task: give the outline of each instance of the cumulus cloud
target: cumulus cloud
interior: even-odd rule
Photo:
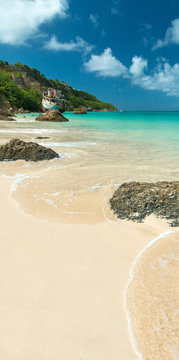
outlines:
[[[8,1],[0,0],[0,12],[1,16],[0,27],[0,42],[5,44],[16,45],[23,45],[28,40],[39,33],[40,26],[45,23],[52,20],[55,16],[64,17],[66,16],[66,12],[68,9],[68,0],[14,0]]]
[[[89,61],[84,63],[84,67],[87,72],[93,72],[100,76],[105,77],[113,77],[126,76],[127,74],[127,69],[117,58],[112,55],[112,52],[110,48],[108,48],[104,50],[104,52],[100,55],[96,55],[92,54],[90,59]]]
[[[148,67],[148,61],[140,57],[134,56],[132,60],[132,64],[130,68],[129,67],[129,72],[131,76],[131,81],[133,85],[137,85],[144,89],[149,90],[156,90],[164,92],[168,96],[175,96],[179,97],[179,64],[177,63],[172,66],[167,62],[165,58],[157,58],[158,64],[152,72],[151,74],[146,74],[145,71]]]
[[[120,62],[117,58],[113,56],[110,48],[106,48],[101,55],[96,55],[92,54],[90,60],[84,63],[85,70],[92,73],[93,72],[102,77],[124,77],[131,81],[132,84],[140,87],[147,90],[155,90],[164,92],[168,96],[174,96],[179,97],[179,64],[177,63],[172,66],[169,63],[165,58],[157,58],[158,65],[150,72],[148,70],[148,60],[138,56],[133,56],[131,66],[128,68]]]
[[[175,96],[179,97],[179,64],[177,63],[172,66],[167,62],[166,63],[160,64],[157,66],[152,75],[145,75],[137,77],[138,78],[133,78],[133,84],[138,85],[143,88],[149,90],[157,90],[161,91],[165,93],[169,96]]]
[[[44,47],[45,49],[55,51],[72,51],[83,52],[85,55],[92,51],[94,48],[94,46],[90,44],[81,38],[82,37],[77,36],[75,41],[66,42],[62,43],[58,41],[55,35],[53,35],[49,41],[47,41]]]
[[[129,71],[133,76],[134,77],[140,77],[144,74],[144,70],[147,69],[148,63],[148,61],[147,60],[142,58],[143,57],[134,56],[132,59],[132,65],[130,66]]]
[[[157,50],[155,49],[161,48],[168,45],[169,44],[179,44],[179,17],[171,22],[171,26],[167,29],[164,39],[164,40],[159,39],[153,46],[152,50]]]

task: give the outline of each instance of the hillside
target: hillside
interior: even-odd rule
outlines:
[[[4,107],[4,102],[8,103],[10,108],[12,106],[12,111],[21,108],[30,111],[40,111],[41,105],[42,93],[49,87],[61,90],[65,97],[67,105],[67,110],[72,110],[77,107],[87,107],[94,111],[118,111],[113,105],[100,101],[94,96],[86,92],[76,89],[62,81],[57,80],[48,79],[36,69],[30,68],[29,66],[18,63],[14,65],[10,65],[6,62],[0,61],[0,107]]]

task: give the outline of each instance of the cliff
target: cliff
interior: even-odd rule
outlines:
[[[4,97],[9,104],[9,108],[11,107],[15,110],[22,108],[25,110],[34,111],[40,111],[41,104],[42,94],[48,87],[50,87],[61,90],[65,97],[67,104],[67,110],[74,110],[74,108],[78,108],[83,107],[90,108],[91,111],[118,111],[113,105],[103,102],[99,100],[94,96],[86,92],[79,90],[74,89],[73,87],[67,84],[63,81],[48,79],[36,69],[30,68],[29,66],[18,63],[14,65],[10,65],[6,62],[0,61],[0,96],[2,100]]]

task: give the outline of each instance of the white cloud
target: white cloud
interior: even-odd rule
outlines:
[[[117,8],[113,7],[111,9],[111,14],[114,15],[119,15],[120,13],[120,12]]]
[[[155,90],[164,92],[168,96],[174,96],[179,97],[179,64],[177,63],[171,66],[165,58],[157,58],[158,65],[148,74],[145,73],[148,69],[148,60],[143,58],[139,56],[134,56],[132,59],[132,63],[129,69],[122,64],[117,58],[113,56],[110,48],[106,48],[101,55],[96,55],[92,54],[90,60],[84,63],[85,70],[88,72],[93,72],[102,77],[116,77],[116,78],[121,76],[129,79],[133,85],[138,86],[144,89],[149,90]]]
[[[167,62],[163,63],[160,63],[154,70],[152,74],[153,75],[146,75],[144,74],[140,76],[132,78],[132,83],[141,87],[148,90],[156,90],[164,92],[168,96],[175,96],[179,97],[179,64],[177,63],[172,66]]]
[[[152,30],[153,27],[152,26],[150,23],[141,23],[139,31],[142,32],[144,32]]]
[[[153,28],[151,24],[149,23],[141,23],[139,28],[139,32],[140,32],[142,36],[142,40],[143,44],[145,47],[150,44],[153,43],[153,38],[151,36],[151,32]]]
[[[119,8],[120,0],[112,0],[111,14],[114,15],[119,15],[120,13]]]
[[[94,29],[98,28],[101,32],[101,36],[105,36],[106,34],[103,28],[100,23],[99,18],[99,16],[94,14],[90,14],[89,18],[92,24],[93,28],[96,28]]]
[[[57,40],[56,36],[53,35],[49,41],[45,44],[44,48],[48,50],[57,51],[71,51],[84,52],[82,53],[87,54],[90,52],[94,49],[94,46],[88,43],[80,37],[78,36],[76,37],[76,41],[74,41],[66,42],[62,43]]]
[[[171,27],[168,28],[165,35],[164,40],[159,39],[153,46],[152,50],[157,50],[155,49],[161,48],[165,46],[166,46],[171,43],[175,44],[179,44],[179,17],[171,22]]]
[[[147,60],[142,58],[143,57],[134,56],[132,59],[132,64],[130,68],[129,67],[129,72],[135,77],[140,77],[144,74],[144,70],[148,68],[147,67],[148,61]]]
[[[91,13],[89,17],[90,19],[90,20],[94,26],[95,27],[99,26],[100,25],[99,21],[99,17],[96,15],[92,14]]]
[[[56,16],[65,17],[68,6],[68,0],[12,0],[8,1],[0,0],[0,12],[1,16],[0,27],[0,42],[6,44],[17,45],[21,45],[25,44],[27,40],[39,33],[39,29],[41,25],[47,22],[52,20]]]
[[[98,75],[104,77],[113,77],[126,76],[127,74],[127,69],[117,58],[112,55],[112,52],[110,48],[108,48],[104,50],[104,52],[100,55],[96,55],[92,54],[90,59],[89,61],[84,63],[84,67],[87,72],[94,72]]]

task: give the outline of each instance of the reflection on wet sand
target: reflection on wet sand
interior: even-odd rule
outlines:
[[[132,280],[127,291],[127,308],[131,315],[131,323],[137,343],[137,351],[143,355],[142,359],[169,360],[175,360],[179,359],[179,292],[178,284],[179,274],[179,233],[172,233],[163,237],[156,242],[143,253],[135,266]]]

